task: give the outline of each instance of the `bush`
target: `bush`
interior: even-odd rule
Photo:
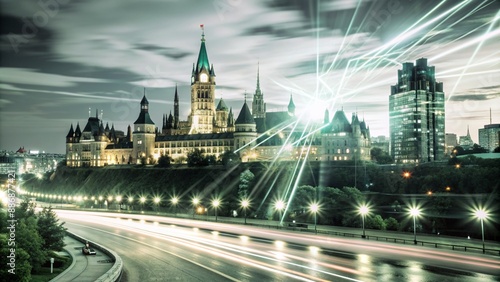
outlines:
[[[384,220],[384,221],[387,230],[391,230],[395,231],[399,230],[399,225],[398,221],[394,218],[392,217],[390,217]]]
[[[366,218],[366,228],[371,229],[382,230],[386,230],[386,225],[384,221],[380,215],[374,215],[376,216]]]

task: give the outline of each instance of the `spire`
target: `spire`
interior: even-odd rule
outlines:
[[[179,123],[179,101],[177,84],[176,84],[174,100],[174,120],[173,127],[174,129],[178,129]]]
[[[258,62],[257,78],[256,94],[260,94],[261,93],[260,84],[260,63]]]
[[[467,129],[467,137],[470,137],[469,126],[468,124]]]
[[[295,113],[295,103],[294,105],[292,94],[290,94],[290,100],[288,106],[288,110],[289,114],[294,115]]]
[[[129,142],[133,141],[132,140],[132,134],[131,127],[132,126],[128,125],[127,132],[126,140]]]
[[[98,119],[98,109],[96,109],[96,114],[95,118]]]
[[[205,40],[204,25],[200,25],[202,32],[201,44],[197,62],[195,72],[198,73],[203,69],[205,69],[208,73],[211,70],[206,49],[205,42]]]
[[[232,106],[229,111],[227,123],[227,126],[230,127],[234,126],[234,116],[232,110]]]

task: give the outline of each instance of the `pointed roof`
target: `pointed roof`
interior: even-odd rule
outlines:
[[[174,101],[178,101],[179,100],[178,95],[178,88],[176,83],[175,90]]]
[[[290,94],[290,100],[288,106],[288,112],[290,113],[294,113],[295,111],[295,103],[294,105],[292,94]]]
[[[223,111],[221,110],[227,111],[228,109],[228,108],[222,98],[221,98],[217,106],[216,110],[219,111]]]
[[[236,121],[235,124],[250,124],[255,123],[255,121],[251,113],[245,99],[245,101],[240,112]]]
[[[336,133],[343,132],[352,132],[352,129],[350,124],[343,110],[338,110],[334,115],[334,116],[331,123],[332,123],[332,132]]]
[[[69,138],[74,136],[74,132],[72,124],[71,123],[70,129],[66,137]]]
[[[75,131],[75,137],[80,137],[81,135],[81,130],[79,124],[79,123],[78,121]]]
[[[102,122],[101,120],[98,132],[98,135],[102,135],[106,133],[105,132],[104,127]]]
[[[137,119],[134,123],[135,124],[153,124],[154,126],[154,123],[151,119],[148,111],[148,107],[149,103],[146,97],[146,95],[144,91],[144,95],[141,101],[141,111],[138,118]]]
[[[145,92],[143,96],[143,97],[140,103],[142,105],[149,105],[149,103],[146,97]]]
[[[352,114],[352,120],[351,125],[358,125],[360,124],[357,114],[353,113]]]
[[[203,68],[204,69],[208,72],[212,72],[211,71],[210,65],[206,49],[205,42],[205,38],[204,31],[203,31],[201,40],[201,44],[197,62],[196,65],[196,73],[200,72]]]

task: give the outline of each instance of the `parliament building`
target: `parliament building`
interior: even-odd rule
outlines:
[[[137,164],[154,164],[162,154],[169,156],[174,163],[186,163],[187,154],[197,149],[206,155],[213,155],[218,160],[226,152],[235,152],[242,162],[286,160],[332,161],[355,160],[370,160],[370,131],[364,121],[360,121],[357,114],[353,113],[350,123],[343,110],[338,110],[330,121],[329,113],[326,109],[323,123],[313,127],[302,124],[295,114],[296,107],[291,95],[284,99],[289,99],[287,110],[267,112],[263,93],[260,88],[259,70],[257,70],[256,88],[250,107],[245,98],[236,118],[232,108],[228,107],[222,98],[216,101],[216,78],[214,67],[209,62],[205,41],[205,37],[203,32],[197,63],[193,64],[191,79],[191,108],[187,120],[179,120],[179,95],[176,87],[174,97],[174,105],[173,114],[164,114],[161,129],[151,120],[146,91],[140,103],[140,110],[137,120],[124,132],[104,124],[96,112],[96,117],[89,117],[85,127],[81,129],[79,123],[74,128],[72,124],[66,137],[66,159],[68,167],[96,167],[110,165]]]

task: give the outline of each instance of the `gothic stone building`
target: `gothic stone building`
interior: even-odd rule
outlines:
[[[263,93],[260,88],[259,69],[257,73],[257,86],[250,109],[245,99],[236,119],[234,119],[233,110],[227,106],[222,98],[216,103],[215,93],[216,79],[214,68],[209,62],[203,33],[197,63],[193,64],[191,79],[191,110],[187,120],[181,121],[179,115],[179,95],[176,86],[174,98],[174,114],[163,115],[161,130],[156,127],[149,114],[149,104],[145,92],[140,104],[139,115],[132,128],[129,126],[126,134],[108,125],[104,126],[98,115],[89,118],[82,132],[78,122],[75,129],[71,126],[66,138],[66,153],[67,165],[71,167],[97,166],[146,163],[154,163],[161,155],[168,155],[174,162],[181,163],[186,162],[188,153],[198,149],[205,154],[220,158],[223,153],[229,151],[237,153],[243,162],[256,161],[292,160],[305,159],[315,161],[358,160],[369,160],[370,140],[369,130],[364,121],[360,122],[355,114],[350,124],[342,111],[337,111],[333,119],[329,120],[326,113],[324,123],[319,130],[305,133],[305,128],[295,114],[295,105],[291,94],[287,111],[267,112]]]

